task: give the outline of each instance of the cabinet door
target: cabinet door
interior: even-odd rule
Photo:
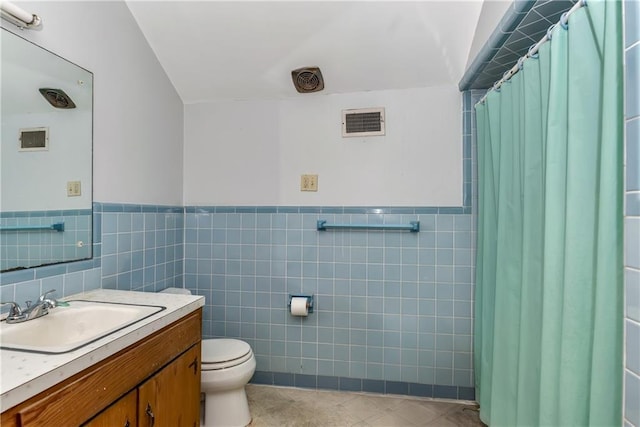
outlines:
[[[142,427],[199,427],[200,415],[200,343],[198,343],[140,386],[138,390],[138,425]]]
[[[133,390],[121,398],[91,420],[83,425],[83,427],[136,427],[137,425],[136,413],[137,409],[137,390]]]

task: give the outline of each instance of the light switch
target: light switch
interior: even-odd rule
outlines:
[[[301,178],[300,190],[303,191],[317,192],[318,190],[318,175],[311,175],[305,174],[307,175],[302,175]]]
[[[70,197],[80,196],[81,194],[81,181],[70,181],[68,182],[67,183],[67,196]]]

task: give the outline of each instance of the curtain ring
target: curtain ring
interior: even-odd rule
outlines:
[[[519,59],[518,60],[517,65],[519,70],[522,70],[523,68],[524,59],[526,58],[522,57]]]
[[[552,24],[548,29],[546,35],[547,39],[550,41],[552,38],[552,32],[553,30],[556,26],[556,24]]]
[[[527,57],[536,59],[538,58],[538,54],[537,52],[532,54],[532,50],[534,49],[537,44],[534,44],[530,46],[527,53]]]
[[[568,13],[566,12],[562,14],[560,21],[560,25],[561,25],[563,29],[568,30]]]
[[[501,86],[499,81],[495,82],[492,89],[497,92],[500,92],[500,86]]]
[[[581,0],[581,3],[582,7],[587,7],[587,0]]]

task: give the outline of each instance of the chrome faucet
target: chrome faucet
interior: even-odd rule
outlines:
[[[56,291],[55,289],[46,292],[40,296],[35,304],[31,304],[31,301],[26,301],[27,306],[24,310],[15,302],[2,302],[0,305],[10,304],[11,306],[6,321],[8,323],[19,323],[34,319],[48,314],[49,310],[50,309],[58,306],[58,301],[52,298],[47,298],[47,295]]]

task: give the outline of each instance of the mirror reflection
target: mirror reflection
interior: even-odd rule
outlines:
[[[4,272],[45,265],[91,258],[92,238],[92,126],[93,74],[88,71],[2,28],[0,33],[1,49],[1,134],[0,157],[0,270]]]

